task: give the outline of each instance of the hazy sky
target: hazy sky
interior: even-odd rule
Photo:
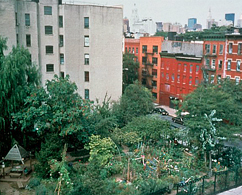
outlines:
[[[242,13],[242,0],[73,0],[63,0],[63,2],[82,3],[104,5],[123,5],[124,16],[130,19],[132,10],[135,3],[138,11],[139,18],[150,17],[156,22],[160,21],[163,22],[169,22],[173,23],[178,22],[183,25],[188,23],[188,18],[197,18],[197,23],[202,24],[204,29],[206,26],[206,21],[209,12],[209,8],[211,8],[212,17],[217,21],[220,19],[224,19],[226,13],[235,13],[235,24],[237,24],[237,21]]]

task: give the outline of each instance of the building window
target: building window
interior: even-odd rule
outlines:
[[[178,72],[180,72],[181,66],[181,64],[178,64]]]
[[[179,84],[180,80],[180,75],[177,75],[177,81]]]
[[[89,65],[89,54],[84,54],[84,63],[85,65]]]
[[[238,43],[238,54],[240,55],[242,52],[242,43]]]
[[[64,43],[63,35],[59,35],[59,46],[62,47],[63,47]]]
[[[190,65],[190,73],[192,73],[193,65]]]
[[[53,33],[53,27],[51,26],[45,26],[45,34],[48,35],[52,35]]]
[[[164,73],[162,71],[161,76],[163,79],[164,77]]]
[[[174,74],[172,74],[172,81],[174,81]]]
[[[195,80],[195,85],[198,85],[199,83],[199,81],[197,77]]]
[[[18,45],[19,43],[19,37],[17,33],[16,35],[16,41]]]
[[[60,72],[60,77],[63,78],[64,78],[64,72]]]
[[[169,81],[169,74],[167,72],[166,76],[166,80]]]
[[[85,89],[85,99],[89,99],[89,89]]]
[[[210,64],[210,59],[208,58],[206,58],[206,65],[209,66]]]
[[[235,77],[235,82],[237,86],[239,83],[240,77]]]
[[[84,28],[89,28],[89,17],[84,17]]]
[[[232,49],[233,45],[232,43],[229,43],[229,54],[232,54],[233,47]]]
[[[134,54],[134,46],[132,49],[132,53]]]
[[[157,81],[153,81],[152,79],[152,87],[155,89],[157,89]]]
[[[147,45],[142,45],[142,53],[146,53],[147,51]]]
[[[227,78],[225,79],[230,80],[231,76],[229,75],[225,77]]]
[[[127,53],[127,47],[125,47],[125,53]]]
[[[199,65],[196,65],[196,72],[199,72]]]
[[[129,53],[131,53],[131,47],[129,47]]]
[[[210,78],[210,82],[213,83],[214,83],[214,75],[211,75]]]
[[[205,48],[206,54],[209,54],[210,52],[210,44],[205,44]]]
[[[157,58],[152,57],[154,58],[152,58],[152,63],[156,65],[157,65]]]
[[[46,64],[46,72],[54,72],[54,64]]]
[[[64,63],[64,54],[60,54],[60,64],[63,65]]]
[[[63,26],[63,16],[59,16],[59,28],[62,28]]]
[[[228,60],[227,65],[227,70],[231,70],[231,60]]]
[[[158,46],[153,46],[153,53],[154,53],[158,54]]]
[[[138,54],[138,48],[136,48],[136,54]]]
[[[89,73],[90,72],[86,71],[84,73],[85,78],[85,82],[89,82]]]
[[[18,26],[18,23],[17,12],[15,12],[15,25]]]
[[[183,84],[187,83],[186,82],[186,76],[183,75]]]
[[[219,60],[219,69],[223,68],[222,67],[222,60]]]
[[[146,64],[147,60],[147,57],[142,57],[142,64]]]
[[[52,7],[50,6],[44,6],[44,15],[52,15]]]
[[[237,64],[236,69],[238,71],[240,71],[240,60],[237,60]]]
[[[26,37],[26,46],[29,47],[31,46],[31,35],[27,34]]]
[[[46,54],[53,54],[53,46],[46,46]]]
[[[215,64],[216,60],[214,59],[212,59],[211,66],[214,70],[215,67]]]
[[[220,45],[219,54],[223,54],[223,45]]]
[[[84,36],[84,45],[85,47],[89,47],[89,36]]]
[[[216,45],[213,45],[213,54],[216,54]]]
[[[157,93],[155,93],[153,92],[152,94],[155,99],[157,99]]]
[[[189,85],[193,84],[192,83],[192,77],[190,75],[189,80]]]
[[[187,65],[185,63],[184,65],[184,72],[186,72],[186,69]]]
[[[25,14],[25,26],[30,26],[30,14]]]

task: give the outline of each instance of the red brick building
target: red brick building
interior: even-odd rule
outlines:
[[[192,92],[198,84],[204,81],[206,82],[217,83],[220,79],[229,78],[234,80],[238,83],[242,78],[241,64],[242,58],[242,35],[238,34],[220,35],[217,34],[206,36],[202,42],[195,42],[165,41],[163,37],[141,37],[140,40],[132,39],[125,39],[125,48],[126,52],[134,53],[138,58],[140,64],[139,75],[139,79],[142,83],[144,85],[151,90],[153,95],[156,99],[156,103],[169,106],[174,108],[173,100],[182,100],[184,95]]]
[[[224,77],[229,78],[235,80],[236,83],[239,83],[242,78],[241,64],[242,58],[242,35],[240,34],[229,34],[231,35],[226,35],[226,41],[225,46],[226,50],[225,51],[225,62],[224,73]]]
[[[161,66],[160,73],[161,71],[160,88],[160,94],[159,104],[167,105],[171,107],[175,107],[172,100],[182,100],[184,95],[192,92],[201,81],[203,76],[202,75],[202,43],[195,43],[172,41],[166,41],[163,45],[162,52],[160,53],[161,59]]]
[[[220,79],[225,78],[224,70],[225,62],[225,36],[219,35],[212,35],[204,38],[203,51],[204,55],[203,56],[203,66],[204,76],[204,80],[211,83],[217,83]]]

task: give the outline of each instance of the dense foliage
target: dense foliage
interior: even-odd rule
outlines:
[[[123,53],[123,90],[124,92],[126,88],[129,84],[133,84],[137,79],[138,81],[138,73],[139,65],[138,58],[133,54],[129,53],[125,53],[124,55]]]
[[[16,124],[14,124],[11,115],[12,113],[16,112],[23,107],[24,103],[24,99],[29,95],[32,89],[39,85],[40,81],[39,71],[36,66],[32,64],[30,54],[26,48],[18,46],[13,48],[11,52],[5,56],[3,51],[7,48],[6,44],[7,40],[1,37],[0,38],[0,103],[1,101],[0,108],[0,149],[1,153],[6,153],[7,149],[10,147],[13,140],[16,140],[25,146],[26,146],[26,143],[24,135],[20,136],[20,130]]]

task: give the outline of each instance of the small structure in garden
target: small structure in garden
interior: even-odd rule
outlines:
[[[24,159],[28,157],[30,157],[30,153],[28,152],[22,147],[16,144],[10,149],[10,150],[7,154],[4,160],[10,160],[12,165],[12,169],[11,167],[9,175],[11,177],[18,177],[24,176],[31,172],[32,171],[31,166],[32,168],[31,161],[31,157],[30,160],[30,166],[23,166],[24,164]],[[13,166],[13,161],[19,161],[23,164],[21,165]]]

